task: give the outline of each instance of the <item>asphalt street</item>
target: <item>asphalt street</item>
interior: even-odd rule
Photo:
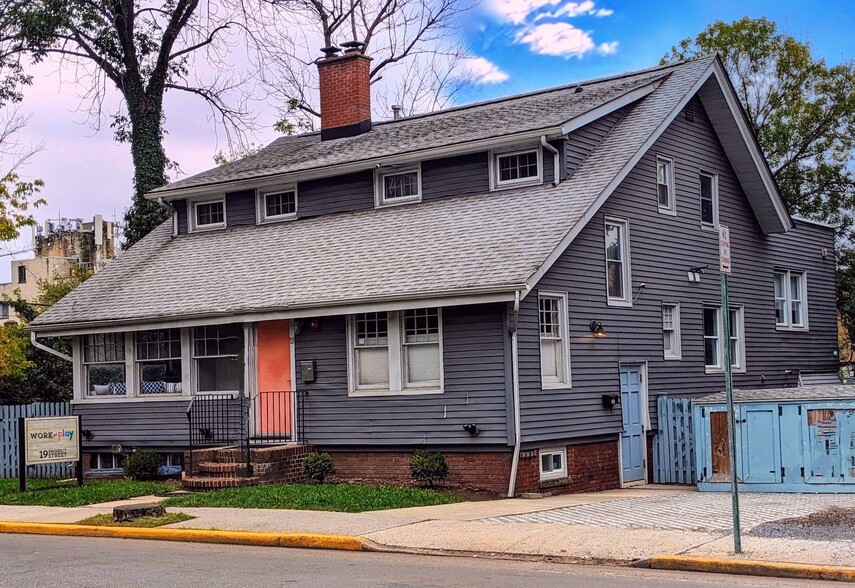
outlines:
[[[607,588],[685,588],[689,586],[828,586],[824,583],[734,576],[700,574],[487,559],[234,546],[114,539],[20,535],[0,535],[0,587],[102,587],[106,588],[179,586],[183,587],[348,587],[484,587],[497,588],[535,586],[539,588],[592,586]]]

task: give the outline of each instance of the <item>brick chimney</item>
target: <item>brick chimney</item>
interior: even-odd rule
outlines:
[[[326,56],[316,61],[319,71],[321,122],[321,140],[327,140],[358,135],[371,130],[370,77],[370,66],[371,58],[362,54],[362,43],[350,42],[342,45],[347,48],[343,55],[338,55],[338,48],[330,47],[322,49]]]

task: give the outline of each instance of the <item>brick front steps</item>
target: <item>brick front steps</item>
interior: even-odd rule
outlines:
[[[245,453],[234,447],[226,447],[196,450],[185,453],[185,471],[182,475],[182,483],[185,489],[192,491],[201,491],[232,487],[240,487],[261,484],[306,482],[306,477],[303,472],[303,461],[307,455],[316,452],[313,446],[295,443],[286,445],[249,449],[253,474],[248,476]]]

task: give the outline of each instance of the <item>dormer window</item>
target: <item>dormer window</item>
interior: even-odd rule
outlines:
[[[197,201],[192,203],[192,210],[193,230],[204,230],[222,228],[226,228],[226,218],[225,197],[214,200]]]
[[[297,203],[297,194],[296,187],[289,187],[263,191],[259,191],[258,198],[257,208],[259,212],[258,218],[258,222],[274,221],[291,219],[296,217]]]
[[[379,168],[375,174],[375,205],[380,207],[421,201],[421,175],[420,166],[402,168]]]
[[[535,148],[526,150],[493,154],[491,161],[492,162],[491,183],[493,188],[502,188],[523,185],[542,184],[542,158],[540,149]]]

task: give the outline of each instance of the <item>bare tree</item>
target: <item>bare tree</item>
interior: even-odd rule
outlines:
[[[17,108],[7,108],[0,111],[0,243],[17,238],[22,227],[34,224],[31,209],[44,204],[44,200],[37,196],[43,184],[40,180],[29,182],[20,180],[19,169],[25,165],[43,148],[42,144],[33,145],[24,143],[20,138],[20,134],[28,122],[28,117],[21,115]]]
[[[375,113],[379,118],[388,117],[390,104],[401,104],[407,114],[431,110],[444,106],[451,100],[462,82],[456,73],[458,64],[469,55],[457,38],[462,14],[472,6],[462,0],[265,0],[265,4],[255,15],[256,31],[265,50],[263,74],[281,103],[282,130],[289,132],[313,127],[319,115],[317,71],[313,64],[320,47],[351,41],[363,42],[365,54],[373,58],[370,73],[373,85],[383,79],[385,89],[377,94]]]

